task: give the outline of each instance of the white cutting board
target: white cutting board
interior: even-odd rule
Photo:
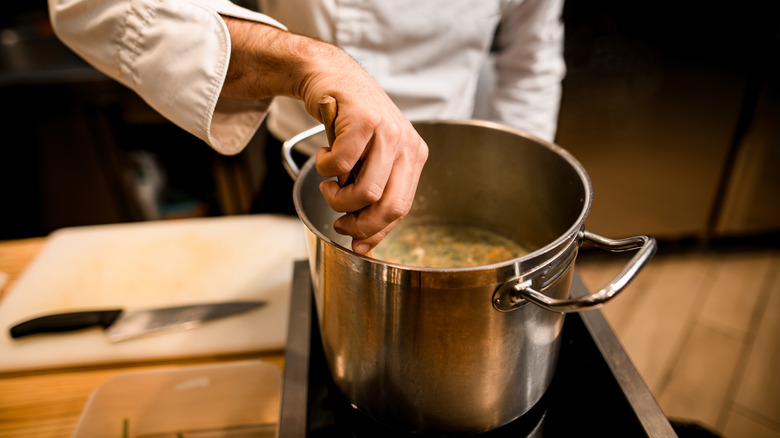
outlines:
[[[43,248],[0,303],[0,372],[240,353],[281,349],[285,347],[293,264],[295,260],[305,259],[304,226],[297,218],[269,215],[252,215],[65,228],[55,231],[47,239]],[[109,308],[138,309],[241,299],[266,300],[268,305],[247,313],[211,322],[191,330],[161,334],[115,343],[108,342],[101,328],[88,329],[78,332],[38,335],[13,340],[8,333],[10,327],[28,318],[46,313]]]

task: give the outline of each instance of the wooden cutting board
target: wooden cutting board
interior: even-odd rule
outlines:
[[[285,345],[293,261],[305,259],[304,226],[297,218],[269,215],[253,215],[66,228],[53,232],[40,252],[7,293],[0,305],[0,372],[230,354],[283,349]],[[140,309],[241,299],[266,300],[268,305],[244,314],[208,323],[192,330],[162,334],[116,343],[108,342],[102,330],[98,328],[68,333],[37,335],[15,340],[8,335],[9,328],[19,322],[44,313],[110,308]]]

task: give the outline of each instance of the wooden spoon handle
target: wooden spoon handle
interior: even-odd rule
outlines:
[[[335,139],[335,120],[338,113],[338,105],[336,99],[329,95],[325,95],[320,98],[318,105],[321,117],[324,125],[327,138],[329,145],[332,145]]]

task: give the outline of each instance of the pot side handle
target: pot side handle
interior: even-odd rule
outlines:
[[[325,126],[321,124],[313,127],[294,136],[283,143],[282,148],[282,163],[285,169],[294,181],[295,181],[300,173],[300,167],[295,162],[292,155],[292,151],[295,145],[306,139],[322,132],[325,130]]]
[[[614,252],[620,252],[638,249],[638,251],[629,261],[619,274],[599,290],[586,296],[574,299],[558,299],[549,297],[533,289],[530,282],[518,282],[514,287],[515,291],[509,301],[514,301],[513,306],[515,308],[523,304],[525,300],[550,311],[559,312],[572,312],[590,309],[600,305],[611,299],[626,287],[629,283],[647,263],[656,251],[657,245],[655,238],[643,235],[622,239],[610,239],[588,231],[581,231],[582,240],[599,248]]]

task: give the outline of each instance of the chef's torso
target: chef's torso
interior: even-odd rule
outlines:
[[[472,116],[479,74],[486,62],[500,17],[503,0],[271,0],[261,0],[261,11],[285,24],[291,31],[333,43],[339,46],[355,59],[383,88],[409,119],[464,119]],[[301,102],[287,98],[276,98],[268,120],[272,133],[281,139],[285,139],[317,123],[306,112]]]

